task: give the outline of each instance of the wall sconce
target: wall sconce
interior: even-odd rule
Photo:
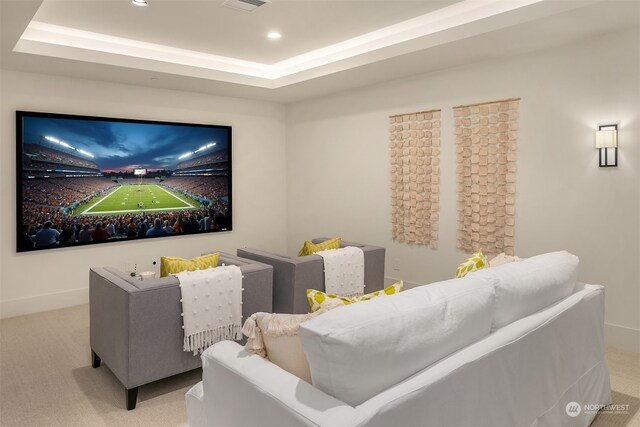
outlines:
[[[596,139],[595,146],[599,151],[599,167],[617,167],[617,157],[618,145],[617,136],[618,124],[614,124],[612,125],[601,125],[596,133]]]

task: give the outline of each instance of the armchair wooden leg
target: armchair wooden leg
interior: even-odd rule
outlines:
[[[133,387],[135,388],[126,389],[126,404],[127,410],[131,410],[135,409],[137,401],[138,389],[138,387]]]
[[[100,367],[101,363],[101,359],[92,349],[91,352],[92,367],[96,368]]]

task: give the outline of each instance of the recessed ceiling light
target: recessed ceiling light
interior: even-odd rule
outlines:
[[[279,39],[283,36],[278,32],[273,31],[268,33],[267,36],[269,39],[273,39],[274,40]]]
[[[145,0],[131,0],[130,3],[135,6],[143,7],[148,6],[148,2]]]

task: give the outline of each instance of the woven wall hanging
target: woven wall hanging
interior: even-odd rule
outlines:
[[[439,200],[440,159],[440,109],[390,116],[390,120],[391,206],[392,237],[395,241],[429,246],[436,250],[438,239]]]
[[[503,252],[510,255],[514,255],[516,176],[516,157],[518,133],[519,98],[502,100],[454,107],[455,133],[457,157],[457,184],[458,206],[457,248],[470,252],[481,248],[485,253],[496,254]]]

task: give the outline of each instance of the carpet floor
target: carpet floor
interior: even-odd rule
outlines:
[[[124,388],[104,364],[98,369],[91,368],[89,343],[89,314],[88,304],[64,309],[0,320],[0,426],[181,426],[187,422],[184,396],[187,390],[201,379],[201,370],[196,370],[140,387],[137,408],[131,412],[125,409]],[[640,354],[613,349],[607,349],[614,403],[629,405],[629,410],[621,414],[607,413],[599,414],[592,426],[602,427],[617,426],[640,426]]]

